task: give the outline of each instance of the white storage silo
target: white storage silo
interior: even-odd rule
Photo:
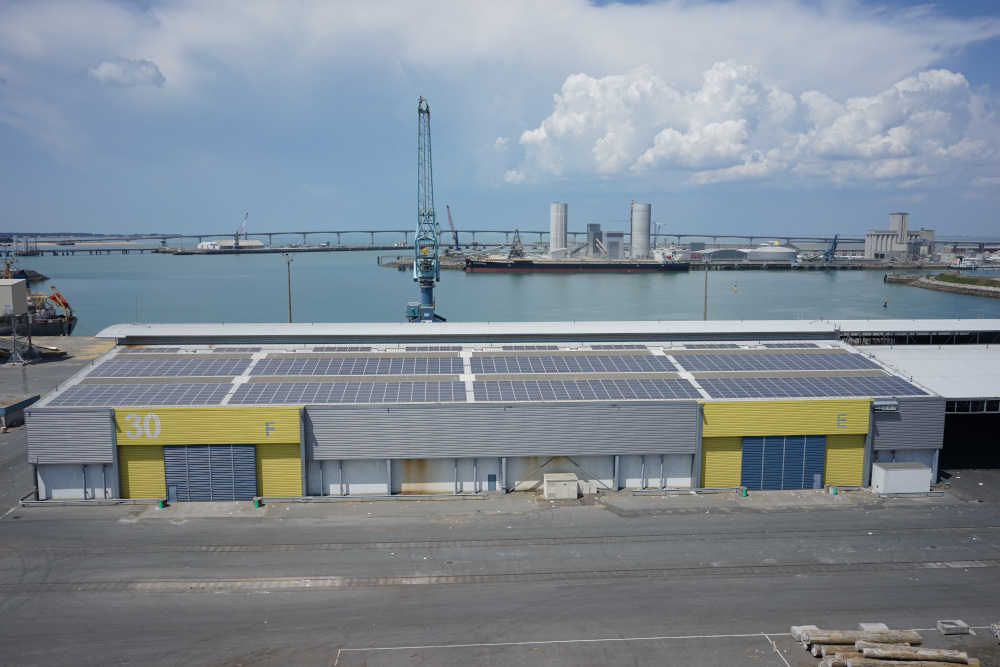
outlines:
[[[568,204],[555,202],[550,205],[550,254],[556,253],[567,248],[567,234]]]
[[[632,258],[649,258],[650,250],[651,210],[651,204],[637,204],[633,202],[631,210],[631,252]]]

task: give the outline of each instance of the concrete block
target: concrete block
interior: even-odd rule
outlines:
[[[889,630],[888,626],[882,623],[859,623],[858,627],[859,631],[887,631]]]
[[[573,473],[549,473],[543,475],[544,498],[547,500],[564,499],[577,499],[579,492],[579,481],[577,475]]]
[[[596,495],[599,490],[599,484],[595,481],[579,481],[579,488],[580,494],[584,496],[591,495]]]
[[[819,628],[814,625],[804,625],[802,626],[791,626],[791,630],[790,633],[794,641],[799,642],[803,642],[802,635],[803,631],[810,630],[818,630]]]
[[[951,635],[964,635],[970,633],[970,629],[967,624],[960,620],[939,620],[937,623],[937,628],[941,634],[946,636]]]

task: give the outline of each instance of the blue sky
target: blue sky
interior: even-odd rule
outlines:
[[[413,228],[416,223],[417,98],[427,97],[431,107],[436,207],[443,225],[447,203],[460,229],[546,229],[550,201],[568,202],[570,230],[582,230],[589,221],[622,229],[630,200],[652,203],[653,217],[672,232],[849,235],[887,226],[890,212],[909,211],[911,227],[936,228],[939,237],[994,234],[1000,229],[1000,3],[956,0],[948,3],[771,0],[596,3],[579,0],[284,2],[249,0],[148,0],[134,3],[103,0],[0,0],[0,231],[220,233],[236,231],[248,210],[250,231]]]

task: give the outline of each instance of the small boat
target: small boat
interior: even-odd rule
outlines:
[[[67,336],[71,334],[78,320],[68,302],[58,291],[55,286],[50,286],[50,293],[28,291],[28,318],[18,318],[17,331],[18,336]],[[19,275],[12,259],[4,259],[0,271],[0,277],[7,279],[18,279]],[[12,315],[0,314],[0,336],[10,336],[13,332],[14,324]]]
[[[956,258],[949,264],[949,268],[958,269],[979,269],[979,264],[977,260],[966,257]]]

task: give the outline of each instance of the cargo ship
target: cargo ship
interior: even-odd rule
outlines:
[[[514,258],[501,257],[480,259],[466,258],[465,271],[471,273],[487,272],[518,273],[538,272],[545,273],[633,273],[687,271],[691,267],[688,262],[676,261],[638,260],[628,259],[618,260],[596,259],[553,259],[541,257]]]
[[[634,273],[688,271],[691,263],[681,260],[680,254],[672,247],[668,249],[653,249],[653,258],[647,259],[630,258],[626,259],[590,258],[554,258],[550,256],[529,256],[525,254],[519,240],[519,236],[515,234],[515,243],[510,253],[506,255],[498,255],[482,258],[465,258],[465,271],[471,273],[484,272],[517,273]]]

